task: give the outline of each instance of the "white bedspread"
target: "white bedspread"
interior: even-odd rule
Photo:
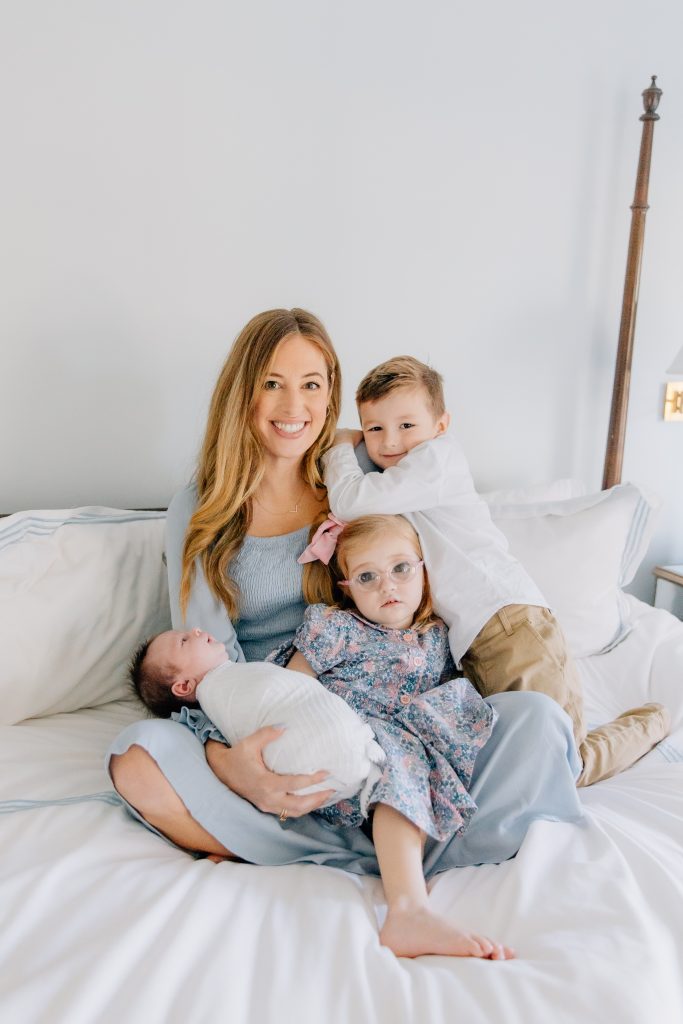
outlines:
[[[582,825],[535,822],[516,858],[501,865],[453,870],[437,878],[430,889],[436,906],[459,922],[517,947],[518,960],[502,963],[434,957],[400,961],[378,945],[377,920],[383,909],[381,882],[315,866],[268,868],[194,860],[141,828],[120,807],[94,801],[10,811],[0,815],[0,1020],[9,1024],[151,1024],[294,1021],[298,1024],[392,1024],[458,1022],[462,1024],[613,1024],[679,1024],[683,1019],[683,627],[667,614],[638,604],[635,631],[613,652],[580,664],[587,685],[589,718],[595,723],[647,699],[665,701],[675,714],[672,738],[621,776],[581,792],[588,816]],[[61,799],[110,789],[101,758],[111,736],[139,714],[134,705],[121,703],[0,728],[0,801]]]

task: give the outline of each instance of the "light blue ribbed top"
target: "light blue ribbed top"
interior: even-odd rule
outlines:
[[[305,606],[302,591],[303,566],[296,561],[307,545],[309,530],[308,526],[292,533],[268,538],[246,536],[242,547],[230,567],[230,575],[240,589],[240,618],[234,623],[237,639],[247,661],[262,660],[277,646],[292,639],[296,630],[303,621]]]
[[[196,489],[192,484],[177,493],[168,509],[166,533],[166,550],[172,623],[174,628],[201,627],[223,642],[232,660],[262,660],[273,648],[291,639],[303,619],[305,604],[302,592],[302,567],[296,560],[307,544],[309,527],[275,537],[247,537],[230,567],[230,575],[240,589],[240,617],[234,624],[230,622],[224,607],[209,590],[201,566],[198,561],[185,621],[180,614],[179,597],[182,552],[187,525],[196,505]]]

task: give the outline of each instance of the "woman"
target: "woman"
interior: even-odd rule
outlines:
[[[327,509],[318,461],[332,440],[340,405],[340,367],[332,344],[320,320],[300,309],[267,311],[254,317],[239,335],[217,380],[194,486],[182,490],[168,507],[167,556],[173,627],[200,626],[222,641],[233,659],[258,660],[279,644],[291,639],[303,616],[307,595],[314,595],[319,562],[297,565],[312,526]],[[112,781],[129,806],[146,824],[184,849],[268,864],[314,861],[361,872],[378,873],[372,843],[360,829],[334,829],[310,814],[328,798],[328,791],[300,797],[292,792],[325,779],[325,770],[306,776],[278,776],[265,769],[261,750],[279,734],[275,727],[264,729],[231,748],[213,740],[211,723],[198,712],[189,712],[182,721],[148,720],[128,727],[110,749]],[[425,853],[426,874],[454,866],[504,860],[516,853],[530,821],[537,817],[575,820],[581,815],[573,781],[578,769],[569,720],[553,702],[539,694],[502,694],[496,707],[505,724],[477,758],[471,792],[479,808],[466,834],[447,843],[428,842]]]

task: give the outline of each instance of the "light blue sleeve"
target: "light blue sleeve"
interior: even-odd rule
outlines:
[[[183,546],[188,523],[195,509],[197,500],[196,487],[189,485],[175,495],[169,506],[166,524],[166,555],[172,624],[174,629],[198,627],[205,630],[223,643],[231,661],[245,661],[233,626],[223,605],[213,594],[208,587],[200,561],[196,560],[195,573],[185,620],[180,611],[180,588]]]
[[[362,441],[355,449],[355,453],[359,466],[364,473],[375,471],[383,471],[370,458],[364,441]]]

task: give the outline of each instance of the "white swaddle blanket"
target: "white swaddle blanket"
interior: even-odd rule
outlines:
[[[232,745],[263,727],[272,725],[285,726],[285,733],[264,748],[263,757],[268,768],[280,774],[305,774],[325,769],[330,775],[322,782],[297,791],[300,795],[334,788],[336,794],[323,805],[328,806],[359,793],[364,814],[371,791],[381,776],[385,754],[374,738],[373,731],[343,699],[325,689],[318,680],[308,675],[265,662],[234,662],[228,661],[208,672],[197,687],[196,696],[203,710]]]

